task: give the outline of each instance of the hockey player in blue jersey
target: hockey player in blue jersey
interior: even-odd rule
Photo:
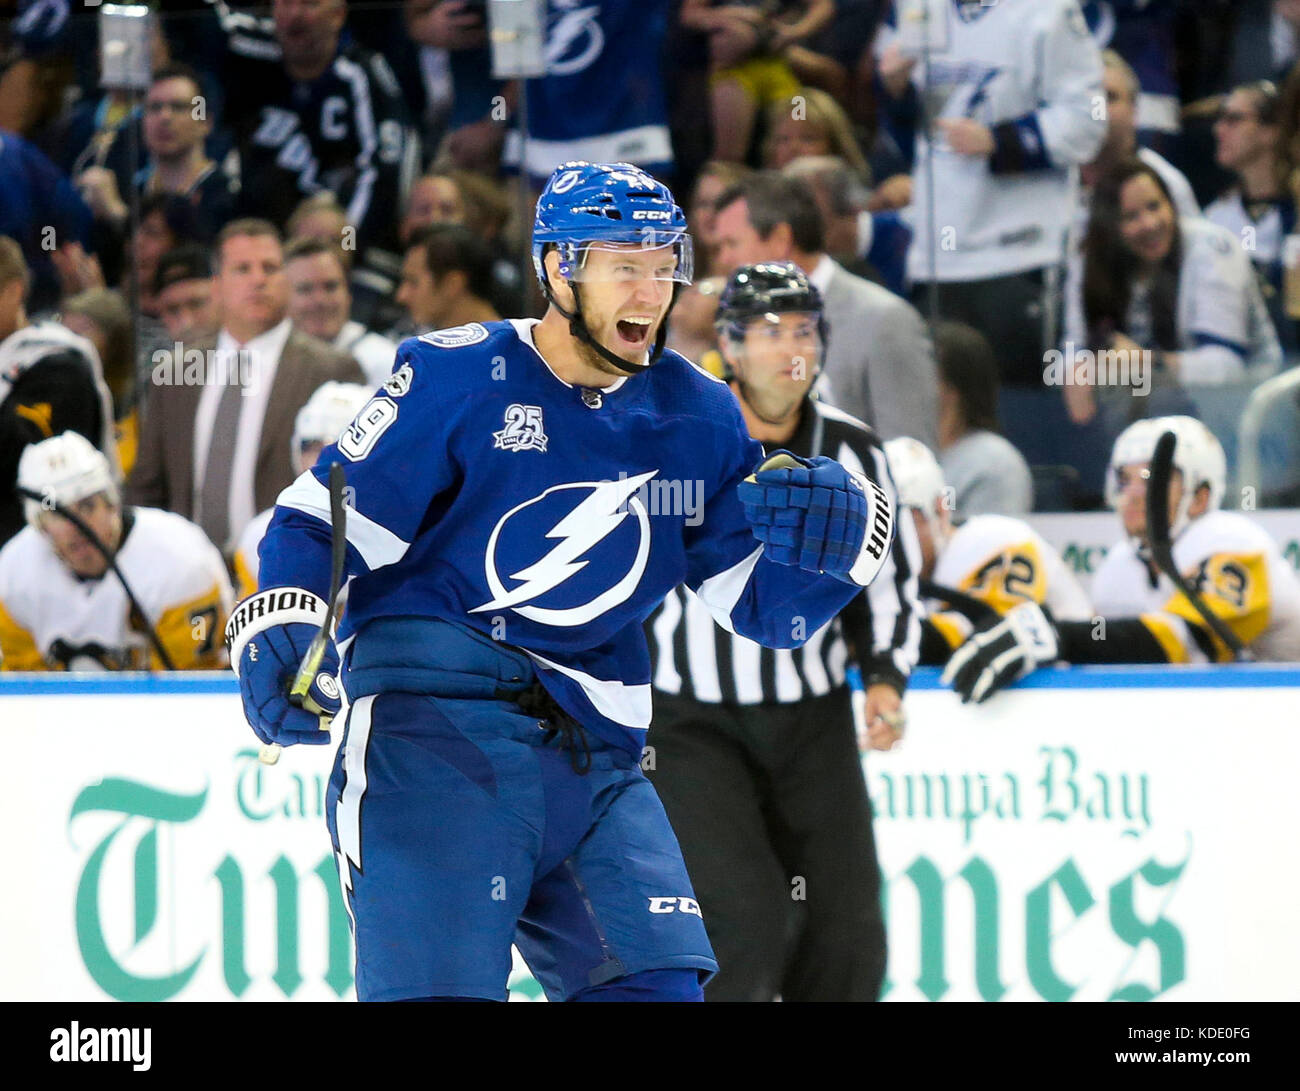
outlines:
[[[400,345],[393,374],[316,466],[284,491],[260,549],[260,590],[237,608],[226,631],[248,719],[264,743],[325,743],[315,716],[288,703],[286,689],[324,612],[330,565],[328,466],[341,462],[347,478],[347,611],[309,695],[327,713],[346,707],[345,729],[327,795],[328,821],[354,932],[357,994],[363,1000],[449,998],[505,1000],[513,941],[552,1000],[697,1000],[716,965],[676,840],[640,762],[651,713],[649,659],[641,624],[669,591],[686,582],[727,629],[769,646],[796,647],[840,611],[881,570],[894,533],[892,507],[875,482],[824,457],[766,471],[729,388],[664,347],[666,317],[692,266],[685,219],[666,187],[633,166],[572,163],[557,169],[539,200],[533,238],[535,266],[550,305],[545,317],[439,330]]]

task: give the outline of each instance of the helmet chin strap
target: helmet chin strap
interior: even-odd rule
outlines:
[[[574,298],[574,310],[570,312],[560,305],[550,289],[549,277],[542,287],[548,302],[563,316],[568,319],[570,332],[577,340],[593,349],[601,357],[626,375],[634,376],[647,370],[658,360],[665,346],[668,319],[678,298],[680,284],[674,282],[669,306],[660,322],[655,341],[646,364],[633,363],[613,353],[593,337],[581,312],[581,305],[577,283],[569,282]]]

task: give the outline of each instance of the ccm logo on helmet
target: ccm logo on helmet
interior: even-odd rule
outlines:
[[[635,220],[668,220],[671,216],[670,212],[663,210],[649,210],[640,209],[634,210],[632,218]]]
[[[656,914],[665,914],[675,912],[685,913],[703,917],[698,903],[695,899],[684,897],[649,897],[649,912]]]

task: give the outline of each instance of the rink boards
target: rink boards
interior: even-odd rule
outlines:
[[[906,700],[911,723],[901,751],[870,756],[863,765],[875,808],[890,942],[888,1000],[1300,999],[1300,890],[1294,832],[1300,825],[1294,770],[1300,767],[1300,668],[1251,666],[1231,668],[1105,668],[1046,671],[983,708],[967,709],[922,670]],[[348,921],[324,823],[324,798],[333,748],[291,748],[274,768],[260,765],[231,679],[193,675],[157,678],[45,675],[0,679],[0,729],[9,761],[7,895],[0,903],[0,1000],[165,999],[323,1000],[352,997]],[[515,999],[536,999],[537,986],[521,972],[513,977]],[[792,880],[795,900],[836,896]]]

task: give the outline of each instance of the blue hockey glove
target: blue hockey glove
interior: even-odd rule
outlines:
[[[274,588],[256,593],[238,605],[225,628],[231,663],[238,677],[245,715],[256,736],[264,743],[286,746],[298,743],[321,745],[331,742],[328,731],[321,730],[320,715],[334,716],[341,706],[338,680],[339,656],[331,640],[328,644],[302,708],[292,705],[288,693],[303,658],[326,615],[326,603],[319,595],[297,588]]]
[[[893,508],[880,486],[826,457],[806,459],[778,450],[738,486],[738,494],[755,538],[764,544],[764,556],[777,563],[795,566],[809,572],[830,574],[846,582],[867,586],[883,567],[894,533]]]
[[[1005,616],[973,635],[952,654],[940,680],[959,693],[963,702],[981,703],[994,693],[1043,665],[1053,661],[1059,656],[1059,636],[1049,613],[1035,603],[1027,601],[1011,609]]]

